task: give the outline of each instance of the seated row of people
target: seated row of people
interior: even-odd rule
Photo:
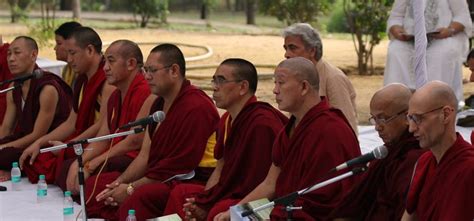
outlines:
[[[227,59],[219,65],[212,79],[214,105],[210,97],[186,79],[184,55],[179,48],[171,44],[161,44],[152,49],[145,62],[137,44],[128,40],[117,40],[108,47],[103,56],[100,37],[92,28],[76,26],[68,39],[64,40],[68,63],[77,76],[72,91],[61,78],[45,72],[43,77],[18,83],[19,87],[8,93],[6,116],[1,128],[2,141],[0,159],[2,172],[9,170],[12,161],[18,160],[31,182],[36,182],[39,174],[46,174],[48,183],[55,183],[63,189],[78,193],[77,163],[74,154],[68,149],[53,153],[39,153],[40,148],[65,142],[119,132],[121,125],[160,111],[167,115],[163,122],[147,125],[145,133],[89,144],[83,156],[85,162],[87,210],[88,216],[124,221],[129,209],[136,209],[138,221],[176,212],[184,219],[209,220],[230,220],[229,207],[262,198],[275,199],[310,186],[325,179],[346,172],[328,173],[334,166],[361,155],[356,133],[342,111],[332,107],[326,96],[321,96],[321,81],[317,63],[307,58],[287,56],[276,68],[274,94],[279,109],[290,114],[290,119],[267,103],[257,101],[255,94],[258,82],[257,72],[253,64],[243,59]],[[472,146],[455,133],[454,126],[456,98],[452,90],[444,83],[431,82],[413,94],[406,86],[398,84],[388,85],[375,94],[370,105],[371,119],[389,151],[388,157],[370,164],[368,173],[362,177],[353,177],[298,197],[293,205],[303,207],[293,213],[295,219],[314,220],[340,218],[373,220],[388,219],[399,220],[406,209],[404,218],[417,217],[422,220],[441,219],[456,215],[456,221],[474,217],[471,203],[453,204],[447,198],[453,194],[461,201],[468,202],[472,197],[467,188],[472,183]],[[33,72],[38,49],[34,40],[24,35],[15,39],[8,48],[8,63],[12,74],[20,76]],[[270,217],[277,220],[286,218],[285,208],[280,205],[274,208]],[[175,175],[188,173],[194,170],[197,176],[190,180],[172,179]],[[444,194],[431,194],[448,186],[457,188]],[[453,172],[456,176],[446,173],[438,175],[437,166]],[[414,176],[410,179],[415,163],[421,154]],[[216,107],[227,111],[220,119]],[[291,44],[285,40],[285,48],[294,48],[297,43]],[[7,136],[20,136],[11,142]],[[3,172],[0,176],[7,180],[8,174]],[[442,164],[446,156],[451,163]],[[463,183],[454,182],[462,176]]]

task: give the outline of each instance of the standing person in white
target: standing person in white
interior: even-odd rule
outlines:
[[[451,86],[455,93],[458,100],[463,100],[462,81],[462,61],[467,53],[468,39],[471,35],[472,29],[472,23],[467,3],[465,0],[424,0],[425,27],[428,38],[428,44],[426,53],[427,73],[428,81],[439,80],[444,82]],[[415,90],[414,59],[414,48],[413,39],[414,31],[413,0],[395,0],[387,25],[390,41],[388,48],[384,77],[384,85],[392,83],[402,83]]]

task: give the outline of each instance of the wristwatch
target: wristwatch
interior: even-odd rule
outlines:
[[[128,195],[132,195],[134,191],[134,187],[135,188],[133,184],[134,183],[129,183],[126,190]]]

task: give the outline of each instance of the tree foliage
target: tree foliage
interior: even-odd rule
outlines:
[[[334,2],[334,0],[261,0],[259,6],[260,10],[265,14],[275,16],[279,20],[284,22],[288,25],[298,22],[317,23],[319,16],[325,14],[329,11],[330,7]]]
[[[10,13],[11,23],[16,23],[21,19],[23,19],[27,17],[27,10],[32,3],[32,0],[9,0],[7,1],[10,7]]]
[[[385,32],[386,26],[386,22],[388,18],[390,8],[394,0],[344,0],[344,10],[352,37],[358,58],[358,66],[359,74],[374,74],[373,59],[373,50],[376,45],[379,44]],[[370,64],[370,70],[368,69]]]
[[[137,14],[140,15],[140,21],[139,23],[140,27],[146,27],[151,18],[155,17],[156,18],[162,23],[167,23],[167,17],[169,13],[168,6],[168,0],[134,0],[133,3],[134,12],[134,16],[135,18]]]

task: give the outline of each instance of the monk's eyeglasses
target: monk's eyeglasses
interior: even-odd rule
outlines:
[[[227,83],[236,82],[240,82],[243,80],[228,80],[222,77],[218,76],[219,77],[213,77],[212,81],[211,79],[211,84],[214,86],[220,86]]]
[[[168,65],[166,66],[165,66],[161,68],[145,67],[147,66],[142,67],[142,73],[144,74],[148,74],[152,75],[158,72],[158,71],[166,69],[171,67],[173,65]]]
[[[404,110],[403,110],[390,117],[386,118],[380,118],[372,116],[369,118],[369,122],[373,125],[379,124],[377,125],[383,125],[388,123],[407,111],[406,109]]]
[[[419,125],[422,121],[424,115],[431,113],[438,110],[440,110],[445,106],[441,106],[441,107],[436,108],[426,112],[419,114],[408,114],[406,115],[407,119],[409,122],[411,121],[415,123],[417,125]]]

